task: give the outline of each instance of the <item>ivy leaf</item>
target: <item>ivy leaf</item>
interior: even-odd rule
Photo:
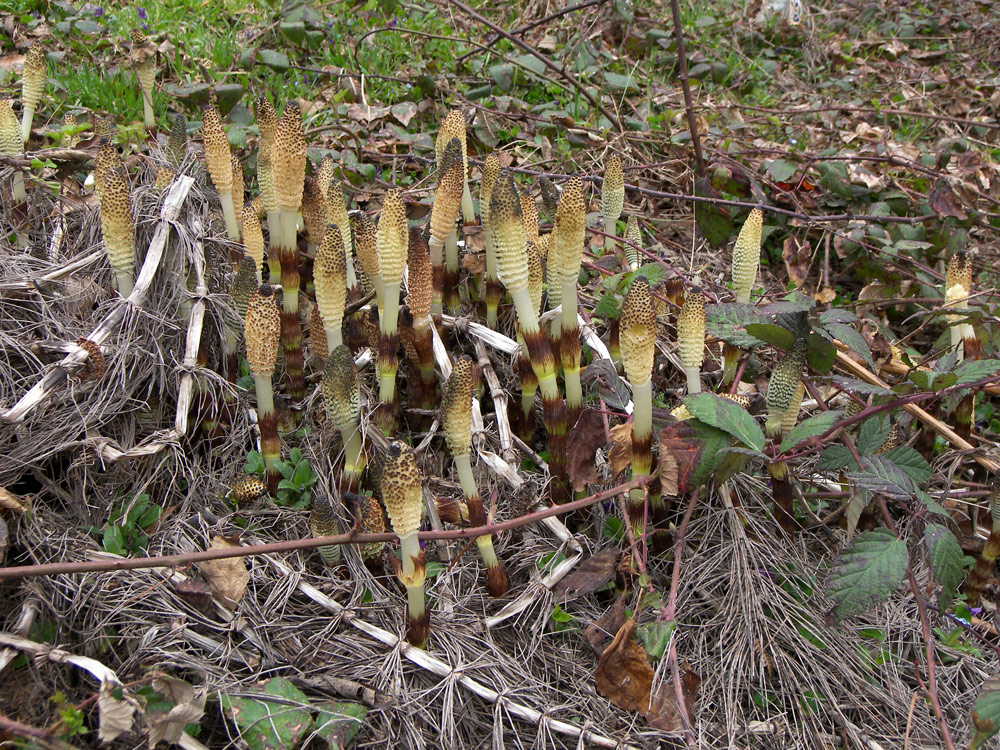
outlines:
[[[994,677],[984,683],[982,689],[971,710],[971,718],[974,730],[973,736],[969,745],[969,750],[977,750],[1000,730],[1000,678]]]
[[[882,455],[906,473],[915,484],[920,484],[928,480],[932,473],[930,465],[919,452],[908,446],[897,446]]]
[[[768,323],[754,323],[746,325],[747,333],[759,340],[787,351],[792,348],[795,342],[795,335],[790,331],[782,327]]]
[[[833,322],[825,325],[827,331],[851,350],[861,354],[872,371],[876,370],[868,343],[860,333],[850,325],[838,322]]]
[[[781,452],[786,452],[800,443],[808,439],[822,434],[829,430],[843,413],[839,411],[826,411],[806,419],[795,426],[783,439],[780,448]]]
[[[924,544],[928,553],[928,559],[933,577],[942,587],[938,600],[938,607],[944,612],[949,607],[964,573],[964,554],[958,541],[950,529],[940,524],[927,524],[924,533]]]
[[[848,548],[842,552],[837,566],[830,575],[827,589],[828,595],[836,602],[832,613],[835,623],[859,614],[885,601],[895,592],[905,577],[908,563],[908,553],[905,543],[886,529],[878,529],[857,536]]]
[[[854,463],[854,459],[850,452],[845,446],[838,444],[833,444],[824,449],[820,455],[816,466],[817,470],[824,471],[833,471],[844,468]]]
[[[746,332],[746,326],[755,323],[759,320],[752,305],[737,303],[720,303],[706,306],[706,328],[708,333],[725,342],[745,349],[760,346],[762,341]]]
[[[915,493],[915,488],[911,479],[903,470],[884,456],[863,456],[861,471],[851,472],[847,476],[859,486],[872,492],[882,494],[895,499],[904,500],[912,498]]]
[[[889,420],[881,415],[875,415],[862,422],[858,436],[858,452],[863,455],[871,455],[882,446],[889,433],[891,426]]]
[[[740,405],[728,399],[723,398],[713,393],[705,392],[686,397],[683,402],[691,413],[700,420],[712,426],[727,432],[745,445],[762,452],[766,443],[764,434],[756,420]]]

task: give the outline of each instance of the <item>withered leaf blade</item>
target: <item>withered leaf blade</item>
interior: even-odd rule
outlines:
[[[227,606],[231,608],[240,601],[248,583],[250,577],[246,568],[245,557],[234,557],[207,561],[199,563],[198,567],[213,593],[217,597]],[[239,547],[239,543],[234,543],[220,536],[212,538],[210,549],[221,549]]]
[[[187,724],[196,723],[203,717],[207,693],[204,689],[196,691],[194,687],[185,681],[165,675],[154,678],[152,685],[153,690],[165,700],[173,704],[170,708],[147,708],[147,717],[149,724],[149,747],[153,748],[162,740],[171,743],[178,743]]]
[[[583,635],[597,657],[603,653],[606,641],[621,628],[625,621],[624,608],[624,596],[619,596],[611,607],[599,618],[585,628]]]
[[[566,448],[566,458],[567,472],[574,491],[583,491],[587,485],[601,480],[596,468],[596,452],[606,445],[602,416],[595,410],[587,408],[582,411],[576,423],[567,435]]]
[[[967,214],[958,203],[956,197],[945,179],[939,178],[936,183],[929,196],[928,202],[931,209],[941,217],[952,217],[960,220],[964,220],[968,218]]]
[[[608,457],[612,479],[617,479],[628,467],[631,463],[632,457],[632,424],[627,422],[610,428],[611,445]]]
[[[174,589],[178,596],[197,610],[209,616],[215,612],[212,600],[212,590],[202,578],[193,577],[185,579],[174,584]]]
[[[98,699],[98,705],[100,718],[99,729],[99,738],[102,743],[111,742],[122,734],[131,732],[136,707],[132,702],[114,697],[114,692],[118,685],[106,681],[102,683]]]
[[[782,256],[790,280],[796,288],[804,288],[812,258],[811,243],[807,241],[799,242],[795,237],[789,237],[783,242]]]
[[[568,602],[594,592],[603,587],[614,577],[618,555],[618,550],[611,548],[602,551],[582,562],[575,571],[558,582],[552,590],[553,597],[558,602]]]

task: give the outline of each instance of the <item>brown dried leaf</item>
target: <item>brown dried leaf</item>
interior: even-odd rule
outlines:
[[[196,691],[194,687],[185,681],[164,675],[153,679],[152,688],[161,696],[175,705],[168,711],[155,711],[151,709],[146,712],[149,723],[149,746],[151,750],[162,740],[171,743],[178,743],[186,725],[190,723],[197,723],[203,715],[207,694],[204,690]]]
[[[666,731],[670,731],[677,728],[682,718],[677,713],[676,691],[671,682],[651,696],[650,709],[645,716],[646,720],[652,727]],[[687,715],[690,719],[694,714],[694,705],[701,682],[701,677],[693,671],[689,662],[686,658],[680,666],[681,690]]]
[[[29,507],[29,502],[27,498],[21,498],[8,491],[6,488],[0,487],[0,508],[9,510],[16,514],[23,514]]]
[[[232,608],[242,597],[250,577],[243,557],[234,557],[207,561],[199,563],[198,568],[212,590],[215,596],[221,600],[223,604]],[[210,549],[225,549],[241,546],[220,536],[212,538]]]
[[[214,611],[212,596],[212,591],[203,579],[193,577],[177,582],[174,586],[175,593],[195,609],[207,615],[212,615]]]
[[[586,627],[583,634],[588,643],[598,657],[603,653],[605,642],[612,637],[612,633],[617,633],[625,622],[624,607],[624,596],[619,596],[611,607],[599,618]]]
[[[600,480],[600,475],[596,469],[596,456],[597,450],[607,445],[602,417],[596,410],[585,408],[567,436],[566,449],[566,459],[567,473],[574,491],[583,491],[587,485]]]
[[[613,547],[602,551],[582,562],[573,573],[563,578],[552,590],[553,597],[557,602],[562,603],[568,602],[596,591],[612,580],[615,574],[618,550]]]
[[[133,717],[136,707],[129,701],[115,698],[112,692],[119,686],[105,680],[102,684],[98,700],[98,704],[100,717],[99,738],[102,743],[111,742],[123,733],[131,732],[133,721]]]
[[[632,424],[628,422],[610,427],[611,445],[608,457],[612,478],[615,479],[628,468],[632,459]]]
[[[354,103],[349,106],[347,113],[347,117],[352,120],[359,122],[370,123],[374,120],[380,119],[386,117],[390,112],[390,107],[364,105],[359,103]]]
[[[945,179],[938,179],[929,196],[929,205],[932,210],[940,216],[945,217],[953,217],[963,221],[968,218],[966,212],[960,207],[954,194]]]
[[[782,255],[790,280],[796,288],[804,288],[808,273],[811,262],[811,243],[807,241],[800,243],[795,237],[787,237],[783,244]]]

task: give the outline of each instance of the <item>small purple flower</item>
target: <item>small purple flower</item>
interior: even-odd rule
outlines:
[[[103,16],[104,12],[103,6],[98,6],[94,12],[95,16],[99,17]]]
[[[137,10],[138,16],[141,20],[146,21],[147,17],[146,9],[143,7],[138,7]]]
[[[388,27],[392,28],[396,27],[397,23],[396,17],[389,20]]]

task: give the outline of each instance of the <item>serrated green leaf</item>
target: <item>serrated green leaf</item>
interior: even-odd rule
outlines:
[[[832,322],[825,325],[827,331],[851,350],[862,355],[866,362],[874,373],[875,367],[868,343],[860,333],[850,325],[838,322]]]
[[[849,450],[844,446],[839,444],[833,444],[823,450],[818,459],[816,466],[817,470],[824,471],[835,471],[853,465],[855,466],[853,457]]]
[[[891,426],[888,418],[884,414],[870,417],[862,422],[858,435],[857,447],[860,454],[864,456],[872,454],[882,446],[889,433]]]
[[[975,361],[964,361],[954,369],[954,374],[958,377],[953,385],[961,385],[978,381],[996,375],[1000,372],[1000,360],[994,359],[987,359]]]
[[[808,365],[819,374],[826,374],[831,370],[836,359],[836,349],[834,345],[817,333],[813,332],[806,335],[807,349],[806,353]]]
[[[942,612],[947,610],[962,579],[964,571],[964,554],[958,541],[950,529],[940,524],[926,524],[924,535],[924,544],[928,553],[928,559],[933,577],[942,587],[938,600],[938,606]]]
[[[830,429],[833,425],[842,415],[842,411],[826,411],[806,419],[799,423],[783,438],[780,448],[781,452],[786,452],[803,441],[822,434]]]
[[[306,709],[309,705],[308,698],[286,678],[275,678],[263,682],[255,692],[277,697],[281,702],[220,694],[220,701],[227,714],[236,724],[240,731],[241,739],[253,750],[276,750],[298,746],[311,731],[313,724],[312,716]]]
[[[593,315],[605,319],[616,319],[620,316],[621,303],[617,295],[612,292],[606,292],[601,298],[594,310]]]
[[[779,326],[768,323],[751,323],[746,326],[746,329],[749,334],[762,341],[787,351],[792,348],[795,342],[795,335],[790,331]]]
[[[919,452],[908,446],[897,446],[882,455],[906,473],[915,484],[920,484],[928,480],[932,473],[930,465]]]
[[[636,630],[636,634],[639,640],[651,661],[655,661],[662,658],[669,643],[671,635],[676,627],[675,621],[665,622],[659,621],[639,625]]]
[[[850,472],[847,476],[859,486],[872,492],[882,494],[895,499],[906,500],[914,497],[916,489],[910,477],[901,469],[883,455],[877,456],[863,456],[862,461],[862,470],[854,472]]]
[[[984,683],[979,695],[972,708],[971,715],[974,733],[969,745],[969,750],[977,750],[1000,730],[1000,678],[994,677]]]
[[[367,715],[367,709],[359,704],[348,702],[332,702],[319,707],[316,722],[316,733],[328,743],[332,750],[344,750],[360,730]]]
[[[886,529],[878,529],[857,536],[848,548],[842,552],[838,564],[831,573],[826,592],[836,602],[832,616],[837,622],[862,613],[887,600],[897,589],[905,577],[908,564],[908,553],[905,543]]]
[[[892,396],[894,391],[880,386],[870,384],[860,380],[839,376],[833,376],[832,379],[833,384],[845,391],[857,394],[863,395]]]
[[[858,321],[858,316],[851,311],[839,308],[832,308],[821,313],[818,320],[821,325],[826,326],[833,323],[850,324]]]
[[[705,423],[695,417],[680,422],[676,422],[661,430],[658,435],[660,456],[668,452],[677,464],[678,476],[678,492],[685,493],[691,491],[709,481],[718,469],[721,462],[732,453],[721,453],[730,447],[732,438],[730,434]]]
[[[859,490],[851,495],[844,515],[845,518],[847,539],[850,540],[854,535],[861,515],[872,499],[871,493],[863,490]]]
[[[925,507],[929,512],[946,518],[950,517],[946,509],[942,506],[928,494],[917,487],[915,491],[915,496]]]
[[[720,303],[706,306],[706,329],[709,334],[725,342],[744,349],[760,346],[764,342],[746,332],[746,326],[759,321],[753,306],[748,304],[734,303]]]
[[[765,437],[760,426],[745,408],[734,402],[709,392],[703,392],[686,397],[683,401],[690,412],[700,420],[730,434],[745,445],[758,451],[762,451],[766,443]]]
[[[793,162],[783,159],[765,160],[766,169],[771,178],[777,182],[788,182],[794,176],[798,169],[797,165]]]

